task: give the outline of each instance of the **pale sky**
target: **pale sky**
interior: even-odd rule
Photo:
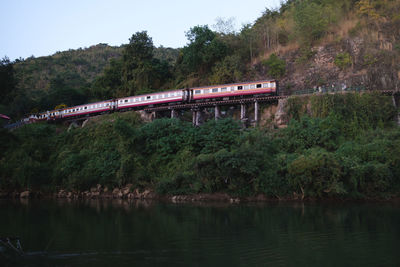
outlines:
[[[0,47],[0,59],[7,55],[11,60],[33,56],[37,57],[51,55],[58,51],[88,47],[100,43],[105,43],[115,46],[128,43],[131,35],[139,31],[147,30],[155,46],[173,47],[174,48],[183,47],[187,42],[185,34],[190,28],[199,25],[209,25],[211,29],[217,18],[228,19],[234,17],[237,31],[246,23],[253,23],[267,7],[271,9],[280,7],[280,0],[202,0],[198,1],[182,0],[107,0],[0,0],[0,34],[1,38]]]

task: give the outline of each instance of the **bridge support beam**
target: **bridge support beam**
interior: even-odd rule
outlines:
[[[259,113],[258,115],[259,109],[259,104],[257,100],[256,100],[254,104],[254,117],[255,125],[257,125],[259,120]]]
[[[240,119],[243,121],[247,119],[246,116],[246,105],[242,103],[241,106],[241,114]]]
[[[178,118],[178,113],[175,109],[171,109],[171,118]]]
[[[202,111],[200,109],[196,108],[194,109],[192,109],[192,122],[194,126],[198,126],[201,125],[202,119]]]
[[[392,98],[393,106],[397,109],[398,106],[397,103],[396,99],[394,94],[393,93]],[[397,120],[396,122],[399,127],[400,125],[400,114],[398,111],[397,116]]]
[[[217,105],[216,104],[214,109],[215,115],[215,120],[218,120],[221,116],[220,107]]]

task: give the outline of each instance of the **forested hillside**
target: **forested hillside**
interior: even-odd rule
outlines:
[[[400,0],[287,0],[276,10],[266,9],[263,13],[253,24],[245,25],[238,31],[234,31],[231,21],[218,21],[213,30],[208,26],[194,26],[187,31],[188,44],[181,49],[155,48],[151,38],[146,31],[134,33],[129,39],[129,43],[120,47],[112,47],[102,44],[88,48],[57,53],[50,57],[32,58],[10,62],[3,58],[1,65],[1,95],[0,112],[10,115],[16,118],[30,112],[54,108],[58,105],[65,104],[69,106],[96,100],[168,89],[251,80],[271,78],[278,79],[283,91],[287,93],[308,88],[337,86],[342,87],[363,87],[369,89],[398,89],[400,81]]]

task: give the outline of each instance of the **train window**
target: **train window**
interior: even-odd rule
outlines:
[[[257,84],[256,88],[257,87],[258,88],[262,88],[262,84]]]
[[[200,94],[201,92],[201,90],[195,90],[195,94]]]
[[[125,103],[129,102],[128,101],[128,99],[125,99]]]
[[[106,106],[108,107],[109,105],[107,102]]]
[[[83,108],[86,110],[87,108],[88,107]]]
[[[249,85],[245,85],[244,88],[244,90],[248,90],[249,89]]]
[[[218,92],[218,88],[213,88],[212,91],[213,93]]]
[[[238,90],[242,90],[243,88],[243,86],[238,86]]]
[[[255,84],[251,84],[250,87],[250,89],[255,89],[256,88]]]
[[[151,96],[147,96],[147,99],[151,99]]]
[[[204,93],[207,94],[205,93],[209,93],[209,89],[204,89]]]
[[[145,99],[145,97],[141,97],[141,101],[144,101]]]
[[[265,84],[262,84],[263,88],[268,88],[269,87],[267,83],[263,83]]]
[[[223,92],[227,91],[227,88],[225,87],[223,88],[221,88],[221,92]]]

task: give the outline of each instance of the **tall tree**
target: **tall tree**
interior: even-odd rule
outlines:
[[[10,61],[8,57],[4,57],[0,62],[0,103],[5,103],[10,100],[10,94],[14,91],[16,83],[15,81],[13,64]]]
[[[129,40],[129,44],[124,49],[122,61],[122,73],[124,92],[126,94],[134,94],[139,91],[159,89],[162,84],[170,78],[169,68],[168,64],[154,58],[154,45],[151,37],[149,37],[146,31],[134,33]]]
[[[206,73],[210,71],[214,64],[222,59],[227,55],[228,51],[227,47],[217,36],[213,31],[209,29],[207,25],[205,26],[196,26],[190,29],[190,31],[186,33],[186,35],[190,43],[182,49],[182,62],[181,68],[183,68],[184,72],[191,73],[196,72],[201,75]]]

